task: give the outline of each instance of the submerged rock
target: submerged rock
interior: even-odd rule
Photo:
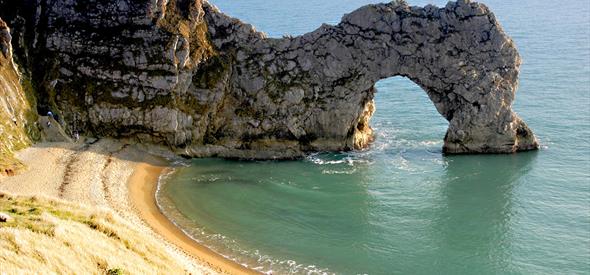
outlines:
[[[448,153],[507,153],[538,148],[538,144],[531,130],[510,108],[517,88],[520,58],[514,44],[485,5],[468,1],[451,2],[443,8],[433,6],[411,7],[403,1],[365,6],[345,16],[337,26],[325,25],[308,34],[280,39],[268,38],[250,25],[225,15],[212,5],[199,0],[169,1],[94,0],[90,3],[77,1],[41,1],[34,13],[24,7],[32,1],[18,3],[0,0],[0,15],[20,26],[18,59],[36,80],[41,108],[51,109],[60,114],[69,131],[80,131],[99,136],[131,137],[144,142],[164,143],[183,154],[196,157],[213,156],[245,158],[286,158],[302,156],[307,152],[348,150],[364,148],[374,139],[369,120],[375,110],[373,100],[376,81],[393,76],[405,76],[424,89],[439,112],[450,122],[443,150]]]

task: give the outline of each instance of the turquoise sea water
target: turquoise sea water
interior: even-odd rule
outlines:
[[[535,132],[544,146],[541,151],[509,155],[465,156],[442,156],[441,149],[447,123],[436,111],[423,91],[410,81],[402,78],[387,79],[378,83],[377,111],[371,123],[377,134],[377,141],[370,149],[362,152],[317,154],[300,161],[245,162],[214,159],[195,160],[167,177],[157,197],[165,213],[196,239],[224,254],[250,266],[276,273],[401,274],[590,274],[590,1],[525,0],[521,1],[486,0],[508,34],[514,38],[523,58],[520,87],[514,108]],[[342,15],[372,1],[354,0],[242,0],[213,0],[223,11],[247,21],[271,36],[296,35],[313,30],[323,22],[337,23]],[[425,1],[409,0],[409,4],[422,5],[429,3],[445,5],[447,1]]]

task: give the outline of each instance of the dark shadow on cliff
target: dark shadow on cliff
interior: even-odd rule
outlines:
[[[365,6],[345,15],[337,25],[323,25],[314,31],[296,37],[268,38],[248,24],[226,15],[206,1],[98,1],[90,6],[78,1],[0,1],[0,15],[13,26],[16,60],[31,79],[31,86],[37,98],[37,111],[43,114],[50,110],[59,116],[67,131],[78,131],[91,135],[117,137],[138,136],[144,142],[165,143],[182,154],[197,157],[226,157],[268,159],[301,157],[310,152],[327,151],[343,151],[365,148],[373,138],[368,122],[373,110],[374,85],[379,80],[395,76],[407,77],[423,89],[439,112],[449,123],[443,146],[446,153],[507,153],[538,148],[533,133],[511,108],[517,86],[520,58],[515,45],[501,27],[495,16],[485,5],[469,1],[450,2],[444,7],[411,7],[403,0]]]

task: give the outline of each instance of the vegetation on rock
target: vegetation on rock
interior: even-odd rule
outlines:
[[[40,137],[38,128],[36,124],[37,120],[37,113],[35,109],[36,100],[33,94],[33,88],[29,79],[20,74],[15,63],[12,61],[12,52],[10,30],[6,24],[0,18],[0,48],[3,50],[0,53],[0,174],[9,175],[13,174],[24,168],[23,164],[13,157],[13,152],[28,146]]]

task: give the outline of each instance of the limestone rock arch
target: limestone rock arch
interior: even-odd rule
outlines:
[[[517,87],[520,58],[515,46],[485,5],[464,0],[453,2],[442,8],[432,6],[412,7],[401,1],[365,6],[343,17],[342,22],[334,26],[325,25],[314,31],[297,37],[269,38],[249,25],[225,15],[212,5],[202,0],[153,1],[149,0],[93,0],[91,5],[84,1],[53,0],[35,1],[0,0],[0,15],[11,28],[13,56],[20,69],[36,89],[38,111],[58,113],[65,130],[98,137],[128,138],[133,141],[164,144],[182,154],[194,157],[271,158],[303,157],[307,152],[349,150],[366,147],[374,139],[369,121],[374,111],[374,84],[381,79],[394,76],[405,76],[423,88],[449,125],[443,149],[448,153],[506,153],[538,148],[538,144],[531,130],[511,109]],[[0,47],[5,56],[8,47]]]
[[[520,60],[516,45],[505,33],[491,11],[483,4],[464,1],[450,2],[443,9],[434,6],[412,7],[401,1],[365,6],[343,17],[338,26],[325,25],[314,31],[301,36],[278,39],[268,38],[250,25],[225,15],[208,3],[204,4],[205,15],[212,41],[219,53],[218,60],[225,64],[227,79],[220,89],[225,94],[214,123],[209,123],[209,130],[221,137],[241,137],[238,149],[282,152],[287,155],[316,150],[344,150],[366,147],[372,139],[372,131],[368,123],[373,111],[374,84],[381,79],[401,75],[412,80],[426,92],[441,115],[449,121],[449,128],[445,137],[443,151],[447,153],[508,153],[538,148],[538,143],[530,128],[510,109],[517,89]],[[193,146],[193,153],[199,155],[198,146]],[[218,115],[225,112],[233,115]]]

